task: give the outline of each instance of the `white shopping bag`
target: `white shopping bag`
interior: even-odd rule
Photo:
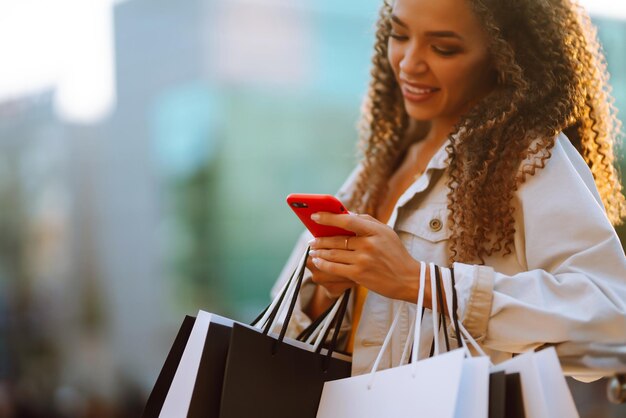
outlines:
[[[470,352],[467,348],[466,341],[461,337],[459,343],[461,343],[466,352],[466,357],[463,363],[463,370],[458,392],[454,417],[457,418],[487,418],[489,414],[489,389],[490,371],[492,364],[489,358],[472,338],[471,343],[480,355],[476,357],[472,357]],[[448,297],[446,308],[455,328],[461,336],[465,334],[471,337],[467,331],[460,323],[453,309],[453,304],[452,297]],[[442,274],[444,278],[441,285],[451,282],[451,274],[449,269],[443,269]],[[438,275],[437,267],[430,262],[430,272],[431,278]],[[436,301],[433,308],[436,310]],[[451,291],[446,294],[450,295]]]
[[[421,327],[420,321],[416,318],[414,330],[412,359],[409,364],[377,372],[377,367],[393,333],[401,311],[399,308],[371,373],[325,383],[316,418],[344,418],[348,417],[371,418],[389,417],[406,418],[418,416],[444,418],[464,417],[471,418],[480,418],[487,417],[488,402],[489,362],[488,358],[467,358],[469,351],[464,348],[455,350],[423,360],[417,361]],[[421,312],[423,305],[426,265],[422,263],[420,278],[420,289],[416,312]],[[433,329],[437,329],[436,301],[433,299]],[[435,289],[434,274],[431,273],[431,288]],[[435,343],[435,354],[439,353]]]
[[[488,357],[481,356],[473,358],[465,358],[463,362],[463,369],[458,391],[454,416],[456,418],[488,418],[489,388],[490,362]]]
[[[373,382],[369,374],[329,382],[325,383],[316,418],[344,418],[349,417],[370,418],[395,417],[393,418],[415,417],[418,410],[421,417],[453,417],[465,354],[461,349],[417,362],[415,367],[411,364],[377,372]]]
[[[207,338],[211,339],[210,332],[214,328],[219,327],[220,336],[214,334],[214,337],[227,338],[230,330],[224,335],[224,328],[232,328],[234,321],[214,314],[203,311],[199,311],[179,364],[164,402],[159,415],[160,418],[179,417],[184,417],[188,416],[189,411],[201,361]]]

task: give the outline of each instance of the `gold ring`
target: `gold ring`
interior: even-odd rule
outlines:
[[[347,237],[345,240],[345,250],[349,250],[348,245],[350,237]]]

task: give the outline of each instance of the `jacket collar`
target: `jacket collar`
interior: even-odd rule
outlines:
[[[445,170],[448,165],[448,155],[446,149],[450,142],[448,138],[433,156],[429,162],[423,175],[418,178],[401,196],[398,200],[390,217],[387,223],[390,226],[394,227],[398,214],[398,209],[404,206],[408,202],[417,194],[422,192],[427,189],[430,184],[434,171]]]
[[[433,156],[430,161],[426,168],[425,172],[432,169],[443,169],[447,168],[448,162],[447,164],[448,155],[446,149],[450,143],[450,139],[446,139],[446,140],[438,150]]]

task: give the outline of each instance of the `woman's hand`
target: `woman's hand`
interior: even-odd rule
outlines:
[[[318,285],[324,291],[324,295],[327,299],[332,300],[337,299],[346,290],[355,286],[354,282],[348,279],[338,276],[330,274],[318,269],[314,263],[311,257],[309,257],[306,265],[312,274],[312,281]]]
[[[356,236],[349,237],[343,236],[316,238],[311,244],[311,262],[317,271],[331,277],[339,277],[359,284],[383,296],[415,303],[418,294],[419,284],[420,264],[408,252],[393,229],[368,215],[341,215],[319,212],[310,217],[319,224],[339,227],[354,232]],[[426,300],[430,300],[430,286],[426,285]]]
[[[312,274],[311,280],[317,284],[315,292],[308,306],[304,307],[304,311],[310,318],[315,319],[334,303],[337,298],[346,290],[356,285],[353,281],[341,277],[326,273],[318,269],[314,264],[311,257],[309,257],[306,265]]]

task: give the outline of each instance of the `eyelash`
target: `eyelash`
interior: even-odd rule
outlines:
[[[408,39],[408,37],[399,35],[398,34],[390,33],[390,35],[389,36],[394,39],[402,41]]]
[[[437,53],[443,56],[445,56],[447,57],[455,55],[458,51],[456,50],[447,50],[439,48],[435,46],[432,46],[432,49]]]
[[[432,50],[436,53],[440,55],[445,57],[449,57],[454,55],[459,51],[455,50],[448,50],[442,49],[436,46],[431,46]],[[408,37],[406,36],[399,35],[394,33],[390,33],[390,37],[398,41],[404,41],[408,39]]]

